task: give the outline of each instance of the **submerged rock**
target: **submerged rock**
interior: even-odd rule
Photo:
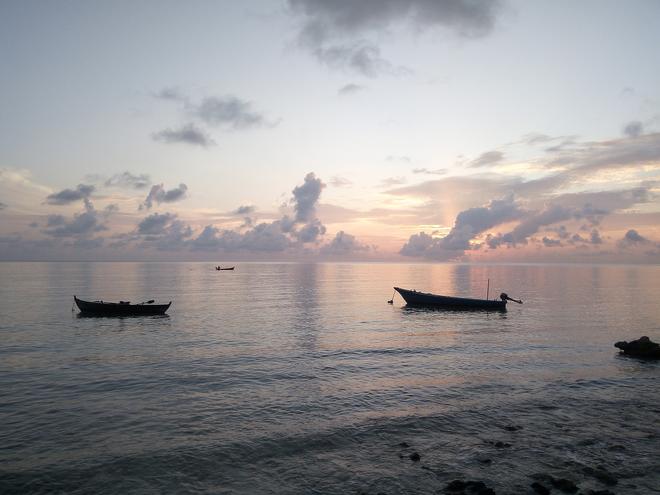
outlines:
[[[660,344],[651,341],[648,336],[644,336],[630,342],[624,341],[617,342],[613,345],[620,349],[624,355],[649,359],[660,359]]]
[[[566,479],[562,478],[558,479],[553,478],[551,481],[552,485],[559,490],[566,493],[577,493],[578,489],[577,485],[573,481]]]
[[[618,483],[618,479],[613,474],[602,468],[597,468],[585,467],[582,471],[586,474],[593,477],[604,484],[608,486],[613,486]]]
[[[415,453],[410,454],[409,458],[414,462],[416,462],[420,461],[421,457],[417,452],[413,452]]]
[[[495,491],[491,488],[485,485],[485,483],[478,481],[470,481],[454,480],[445,487],[445,493],[460,495],[496,495]]]
[[[535,491],[534,492],[540,495],[549,495],[550,491],[547,487],[542,484],[538,482],[535,482],[531,484],[531,488]]]

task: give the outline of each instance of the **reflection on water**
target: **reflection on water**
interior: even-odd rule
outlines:
[[[600,466],[617,476],[616,493],[647,493],[660,484],[657,456],[660,434],[659,364],[620,358],[611,344],[645,335],[660,341],[660,267],[604,266],[238,263],[234,272],[220,272],[205,263],[0,263],[0,493],[58,491],[73,493],[177,492],[288,493],[435,493],[454,478],[484,480],[499,493],[528,493],[534,472],[574,479],[583,491],[606,488],[588,469]],[[398,294],[389,306],[393,286],[462,297],[485,297],[488,278],[491,297],[502,292],[524,299],[524,306],[511,304],[507,313],[438,311],[405,307]],[[174,301],[166,317],[81,318],[71,311],[72,295],[90,299]],[[412,463],[407,456],[413,449],[422,455],[422,463]],[[511,447],[496,448],[497,440]]]

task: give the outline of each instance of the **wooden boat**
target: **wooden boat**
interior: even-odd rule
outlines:
[[[74,301],[80,310],[82,315],[109,316],[134,316],[157,315],[165,314],[171,304],[171,300],[168,304],[157,305],[153,304],[154,300],[136,304],[132,304],[122,301],[118,303],[99,301],[84,301],[74,296]]]
[[[394,290],[398,292],[409,306],[420,306],[466,310],[472,309],[481,310],[494,310],[505,311],[508,300],[521,304],[521,301],[510,298],[506,293],[502,293],[499,300],[477,299],[445,296],[394,287]]]
[[[234,266],[230,267],[222,268],[224,267],[216,266],[216,270],[220,271],[233,270],[234,270],[235,267]]]

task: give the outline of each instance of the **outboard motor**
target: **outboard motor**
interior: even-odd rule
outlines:
[[[523,304],[522,300],[518,300],[511,298],[505,293],[501,293],[500,296],[501,300],[506,302],[507,300],[510,301],[515,302],[519,304]]]

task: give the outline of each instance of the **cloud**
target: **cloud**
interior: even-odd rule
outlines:
[[[636,245],[651,242],[647,238],[641,235],[634,229],[629,229],[621,240],[622,245]]]
[[[336,256],[347,256],[358,252],[362,252],[370,250],[370,247],[357,241],[356,237],[340,230],[335,236],[331,242],[323,246],[320,251],[322,254]]]
[[[477,2],[470,0],[380,0],[358,1],[289,0],[290,11],[302,20],[298,40],[301,47],[309,51],[321,62],[335,68],[348,69],[370,77],[385,73],[400,74],[410,71],[394,65],[381,56],[379,47],[367,39],[369,35],[390,31],[395,27],[403,25],[415,32],[431,29],[443,28],[463,38],[474,38],[486,35],[492,30],[499,7],[498,0],[484,0]]]
[[[335,176],[331,178],[330,183],[333,187],[343,187],[352,185],[351,181],[345,178],[339,176]]]
[[[0,202],[0,211],[5,209],[9,206],[7,204]]]
[[[357,93],[365,90],[366,88],[364,86],[356,84],[351,83],[341,87],[338,91],[338,95],[343,96],[345,96]]]
[[[291,247],[292,242],[283,229],[280,220],[269,223],[261,223],[242,234],[231,230],[222,230],[210,225],[205,227],[201,234],[190,242],[192,250],[213,251],[220,250],[230,252],[243,250],[254,252],[281,252]]]
[[[326,233],[326,227],[317,219],[315,219],[310,221],[303,226],[298,230],[294,232],[294,236],[302,243],[314,243],[318,241],[320,237]]]
[[[392,177],[386,178],[381,180],[380,186],[383,187],[392,187],[390,186],[405,184],[407,180],[406,179],[406,178],[402,176],[398,176],[396,177]]]
[[[234,215],[238,215],[240,216],[245,215],[249,215],[255,212],[256,208],[254,206],[250,205],[243,205],[245,206],[240,206],[235,210],[231,213]]]
[[[543,243],[545,247],[557,247],[562,246],[561,240],[557,239],[552,239],[545,236],[542,239],[542,243]]]
[[[89,199],[89,197],[95,189],[93,185],[80,184],[74,189],[65,189],[56,193],[50,194],[46,199],[46,203],[54,205],[65,205],[73,203],[77,201]]]
[[[114,175],[105,181],[105,186],[110,187],[121,187],[141,190],[147,187],[151,184],[150,176],[146,174],[135,175],[127,171],[123,172],[124,173]]]
[[[185,184],[181,183],[178,187],[166,191],[163,184],[153,185],[143,204],[139,206],[141,210],[143,206],[149,209],[155,204],[170,203],[185,199],[188,188]]]
[[[147,246],[152,245],[161,250],[170,250],[181,249],[185,247],[188,240],[192,235],[192,228],[179,220],[176,214],[168,213],[154,213],[144,218],[138,225],[136,231],[137,235]]]
[[[47,218],[47,229],[43,232],[50,236],[60,238],[66,237],[81,238],[86,238],[96,232],[107,230],[107,227],[102,223],[98,213],[89,201],[85,197],[85,211],[81,213],[76,213],[70,221],[61,215],[49,215]]]
[[[192,123],[189,123],[177,129],[165,129],[154,134],[152,136],[155,141],[159,141],[167,143],[182,143],[206,147],[215,145],[215,142],[201,129],[196,126]]]
[[[639,121],[631,121],[624,127],[623,131],[624,135],[629,137],[634,138],[638,137],[643,134],[643,124]]]
[[[190,105],[189,111],[208,125],[217,126],[226,126],[233,129],[245,129],[270,125],[262,114],[253,110],[251,102],[232,96],[226,96],[222,97],[209,97],[205,98],[197,105]]]
[[[160,99],[184,102],[188,101],[188,98],[181,92],[179,88],[175,87],[168,87],[162,89],[158,92],[154,94],[155,97]]]
[[[463,255],[465,251],[471,249],[470,240],[492,227],[520,218],[524,213],[511,196],[500,200],[492,200],[488,206],[472,208],[460,212],[457,216],[453,227],[445,237],[435,238],[423,232],[412,235],[400,250],[400,255],[422,257],[439,260],[445,260],[454,259]]]
[[[492,165],[499,162],[503,160],[504,156],[502,152],[494,150],[482,153],[479,157],[472,161],[469,165],[471,167],[482,167]]]
[[[439,175],[444,175],[448,173],[448,169],[441,168],[439,169],[416,168],[415,168],[412,171],[413,174],[418,174]]]
[[[312,171],[305,176],[303,185],[297,186],[292,190],[295,216],[295,222],[307,222],[314,219],[316,205],[319,199],[322,190],[325,186],[321,179],[317,178]]]

